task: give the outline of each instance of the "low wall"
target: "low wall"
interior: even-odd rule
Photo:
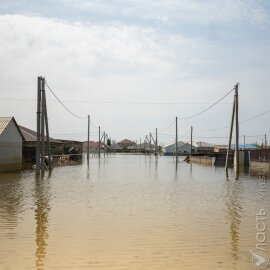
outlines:
[[[215,157],[201,156],[190,156],[189,159],[192,162],[198,163],[206,165],[213,165],[215,160]]]

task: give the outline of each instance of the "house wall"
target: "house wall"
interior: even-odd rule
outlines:
[[[22,167],[22,138],[18,130],[13,121],[10,121],[10,122],[6,128],[0,136],[0,171],[20,170]]]
[[[189,144],[185,144],[178,146],[178,153],[183,153],[190,154],[190,149],[191,145]],[[176,144],[165,147],[165,153],[171,153],[175,154],[175,145]],[[197,152],[196,147],[193,147],[193,153]]]

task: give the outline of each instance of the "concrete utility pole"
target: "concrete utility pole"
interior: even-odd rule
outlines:
[[[99,138],[98,149],[99,159],[100,157],[100,153],[101,151],[100,152],[101,148],[100,150],[101,145],[100,134],[101,136],[100,131],[100,125],[99,128]]]
[[[176,127],[175,125],[176,129],[176,145],[175,149],[176,161],[177,163],[178,157],[178,117],[176,117]]]
[[[45,89],[44,87],[44,93],[43,91],[44,98],[43,96],[44,100],[45,110],[45,123],[46,131],[47,145],[48,159],[49,157],[48,163],[49,169],[51,172],[52,168],[52,157],[50,143],[49,129],[48,120],[47,108],[46,99],[46,94]],[[44,77],[43,80],[45,81]]]
[[[105,150],[106,140],[105,142],[106,138],[105,132],[104,130],[103,136],[104,136],[103,140],[104,154],[104,158],[105,156]]]
[[[192,154],[193,144],[192,146],[193,142],[193,126],[191,126],[191,144],[190,155],[192,155]]]
[[[88,115],[88,130],[87,145],[87,160],[89,163],[89,154],[90,148],[89,150],[90,146],[89,148],[90,133],[90,115]]]
[[[236,135],[235,142],[235,153],[234,162],[235,178],[238,179],[239,175],[239,130],[238,111],[238,90],[239,84],[238,82],[235,86],[235,91],[233,107],[231,123],[230,131],[229,142],[227,150],[226,161],[225,167],[226,173],[228,170],[228,165],[230,152],[231,146],[232,135],[233,131],[234,120],[235,118],[235,137]]]
[[[239,129],[238,112],[238,82],[235,86],[235,121],[236,129],[235,136],[236,134],[235,143],[235,176],[237,180],[239,176]]]
[[[44,78],[42,78],[41,83],[41,108],[42,106],[41,115],[41,171],[43,174],[45,167],[45,132],[45,128],[44,124],[45,120],[45,111],[44,96],[45,86],[45,82]]]
[[[37,133],[36,150],[36,174],[39,175],[40,173],[40,128],[41,110],[41,78],[39,75],[37,82]]]
[[[157,134],[157,127],[156,129],[156,134],[155,147],[156,155],[158,158],[158,147]]]
[[[229,144],[228,144],[226,157],[225,170],[228,171],[228,165],[230,153],[231,147],[232,136],[233,130],[234,121],[235,111],[235,100],[234,98],[233,107],[232,113],[231,124],[230,131],[229,140]]]

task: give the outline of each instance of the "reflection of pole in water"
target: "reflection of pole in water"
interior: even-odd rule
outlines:
[[[239,229],[241,221],[241,213],[242,209],[241,207],[239,195],[240,195],[240,182],[236,181],[232,182],[229,181],[225,182],[227,192],[226,201],[225,203],[227,207],[227,220],[229,221],[230,225],[231,244],[232,254],[235,260],[238,258],[239,235]]]
[[[40,270],[45,269],[45,262],[46,250],[48,235],[48,223],[49,201],[49,191],[48,193],[49,184],[48,179],[44,179],[40,178],[36,180],[36,195],[35,193],[36,201],[35,203],[36,207],[35,213],[36,227],[36,250],[35,254],[36,258],[36,269]]]

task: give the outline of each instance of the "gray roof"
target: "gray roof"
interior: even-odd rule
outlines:
[[[0,135],[2,134],[10,122],[13,121],[13,122],[22,138],[24,141],[24,137],[18,125],[17,124],[17,123],[14,118],[15,117],[0,117]]]

